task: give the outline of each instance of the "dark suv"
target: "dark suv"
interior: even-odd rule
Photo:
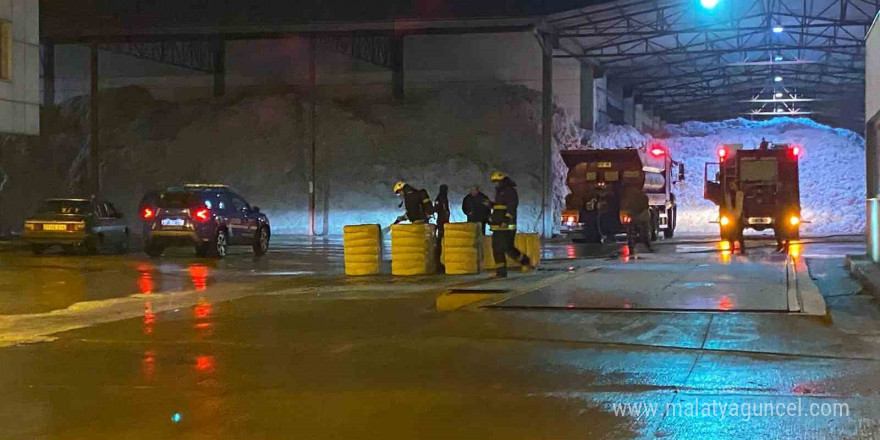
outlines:
[[[229,245],[250,245],[256,255],[264,255],[268,249],[271,232],[268,218],[255,206],[251,206],[240,196],[224,185],[187,184],[177,187],[171,187],[164,191],[154,191],[145,195],[140,204],[140,215],[143,220],[144,251],[152,257],[159,257],[168,246],[195,246],[196,256],[225,257]]]

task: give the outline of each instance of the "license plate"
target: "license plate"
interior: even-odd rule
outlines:
[[[612,167],[612,163],[610,162],[599,162],[598,164],[598,168],[610,168]]]
[[[748,219],[750,224],[766,224],[768,225],[772,223],[772,218],[766,217],[753,217]]]
[[[44,224],[43,226],[43,230],[48,231],[66,231],[67,229],[67,225],[63,224]]]
[[[185,222],[184,219],[174,218],[166,218],[161,220],[161,225],[164,226],[178,226],[176,227],[184,226]]]

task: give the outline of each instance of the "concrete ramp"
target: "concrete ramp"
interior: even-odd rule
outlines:
[[[779,312],[783,313],[804,312],[804,299],[811,304],[808,314],[824,314],[824,302],[818,292],[809,289],[809,276],[798,276],[797,269],[806,270],[804,265],[785,258],[757,261],[742,258],[726,262],[710,262],[642,260],[609,264],[597,270],[581,274],[554,284],[541,287],[496,303],[492,307],[531,308],[553,308],[605,310],[704,311]],[[818,296],[819,306],[813,296]]]

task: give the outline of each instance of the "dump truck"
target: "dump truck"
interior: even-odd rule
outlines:
[[[804,151],[802,146],[790,144],[768,144],[765,148],[746,150],[739,144],[726,144],[717,148],[718,162],[706,162],[704,172],[704,198],[719,206],[718,222],[722,240],[731,240],[741,232],[734,228],[761,230],[772,229],[777,237],[786,240],[799,239],[799,229],[802,222],[799,188],[799,160]],[[744,192],[742,220],[730,218],[729,210],[724,205],[735,198],[731,183]]]
[[[684,165],[671,159],[668,149],[664,145],[658,143],[637,148],[572,150],[560,152],[568,168],[567,183],[570,193],[566,198],[566,209],[561,212],[561,233],[577,243],[598,243],[614,239],[616,235],[626,233],[626,215],[620,216],[621,196],[629,189],[641,189],[647,194],[651,213],[651,241],[656,240],[661,233],[667,238],[673,238],[677,221],[677,208],[672,185],[685,179]]]

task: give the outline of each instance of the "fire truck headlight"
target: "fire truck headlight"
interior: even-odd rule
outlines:
[[[789,224],[792,226],[797,226],[799,225],[801,221],[799,217],[795,215],[792,215],[789,220]]]
[[[721,216],[719,220],[720,225],[723,226],[727,226],[730,224],[730,220],[729,218],[725,216]]]

